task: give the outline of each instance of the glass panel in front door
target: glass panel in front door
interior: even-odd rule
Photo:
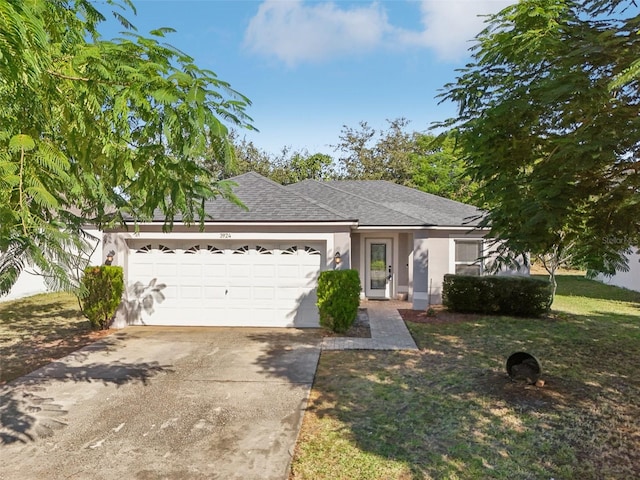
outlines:
[[[386,270],[387,260],[386,243],[372,243],[370,250],[370,289],[380,290],[384,290],[386,286],[387,276]]]

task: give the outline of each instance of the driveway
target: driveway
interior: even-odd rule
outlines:
[[[321,339],[318,330],[219,328],[130,327],[0,388],[0,478],[5,479],[206,479],[285,479],[319,357]]]

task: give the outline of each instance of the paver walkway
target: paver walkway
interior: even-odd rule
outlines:
[[[414,350],[418,349],[404,322],[397,310],[398,306],[396,302],[370,301],[361,305],[367,309],[371,334],[371,338],[325,337],[322,343],[322,350]]]

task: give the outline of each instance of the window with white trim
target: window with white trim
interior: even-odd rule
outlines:
[[[481,259],[482,255],[482,240],[455,240],[455,274],[466,275],[476,275],[478,276],[482,274],[482,263]]]

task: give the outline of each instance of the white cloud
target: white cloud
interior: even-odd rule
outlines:
[[[424,29],[420,32],[411,32],[406,30],[399,32],[399,41],[404,44],[432,47],[441,59],[455,59],[463,55],[471,45],[471,41],[484,27],[485,15],[496,13],[507,6],[513,4],[516,0],[424,0],[419,3]]]
[[[245,34],[245,44],[254,52],[269,56],[273,55],[290,66],[303,61],[316,61],[337,55],[371,50],[380,45],[385,31],[389,28],[385,11],[375,2],[366,6],[348,9],[342,9],[332,2],[304,4],[302,0],[266,0],[261,5],[257,13],[251,20]]]
[[[254,52],[262,55],[275,57],[289,66],[308,61],[319,61],[333,57],[371,51],[386,46],[395,48],[409,46],[431,48],[441,59],[455,60],[463,56],[469,47],[470,42],[483,27],[484,18],[478,16],[497,12],[517,0],[423,0],[419,2],[419,12],[423,29],[417,31],[390,24],[383,5],[392,1],[372,2],[350,8],[331,2],[305,2],[301,0],[265,0],[260,6],[257,13],[251,20],[245,34],[245,45]]]

